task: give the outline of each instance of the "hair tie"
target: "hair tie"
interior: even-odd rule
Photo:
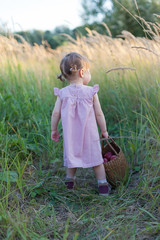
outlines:
[[[70,72],[76,73],[77,71],[77,65],[71,65]]]

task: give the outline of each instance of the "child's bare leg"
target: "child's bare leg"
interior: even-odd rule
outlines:
[[[75,185],[75,181],[76,177],[75,175],[77,168],[67,168],[66,174],[66,176],[67,174],[65,183],[67,187],[67,189],[74,189]]]
[[[77,168],[67,168],[67,178],[74,178],[75,176],[75,175]]]
[[[106,179],[106,175],[104,166],[105,165],[101,164],[100,165],[93,167],[97,180],[102,180]]]

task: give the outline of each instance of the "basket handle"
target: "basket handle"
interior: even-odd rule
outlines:
[[[114,148],[113,147],[108,140],[109,139],[105,139],[105,140],[110,147],[117,156],[118,156],[118,154]],[[104,147],[104,139],[102,137],[101,141],[102,139],[102,150]],[[115,141],[109,136],[107,137],[115,143]]]

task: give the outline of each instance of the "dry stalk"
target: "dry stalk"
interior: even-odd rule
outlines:
[[[129,40],[129,38],[134,40],[135,38],[135,36],[131,33],[125,30],[122,31],[122,35],[124,38],[128,38]]]
[[[111,31],[110,30],[106,23],[102,22],[101,24],[105,27],[110,37],[112,37]]]
[[[156,25],[154,26],[153,27],[155,32],[157,36],[160,36],[159,34],[160,30]]]
[[[77,45],[77,41],[69,35],[65,33],[61,33],[60,35],[65,36],[72,42]]]
[[[140,19],[147,27],[151,32],[152,30],[150,26],[147,21],[146,21],[141,17],[136,15],[136,17]]]
[[[160,55],[149,49],[145,47],[135,46],[130,47],[133,48],[146,50],[153,53],[154,54],[159,57],[160,57]]]
[[[156,34],[159,36],[160,29],[155,23],[149,22],[148,22],[153,28],[154,29]]]
[[[108,73],[112,71],[119,70],[134,70],[135,72],[136,68],[128,67],[115,67],[110,69],[105,73]]]
[[[85,27],[85,29],[88,33],[89,36],[92,36],[92,31],[87,27]]]
[[[148,30],[144,30],[144,32],[151,34],[153,37],[158,36],[152,31]]]
[[[158,26],[160,29],[160,24],[157,22],[155,22],[156,26]]]
[[[136,0],[134,0],[135,4],[136,7],[139,12],[139,10],[138,5]]]
[[[157,21],[155,25],[158,31],[159,33],[160,31],[160,24],[158,24]],[[157,24],[157,25],[156,26],[156,24]]]
[[[160,15],[156,14],[152,14],[158,18],[160,18]]]
[[[28,45],[28,42],[24,39],[25,38],[20,35],[15,33],[14,34],[13,36],[19,38],[22,42],[23,43],[27,43]]]

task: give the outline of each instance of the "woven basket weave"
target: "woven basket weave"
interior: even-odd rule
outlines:
[[[115,142],[111,137],[109,137],[110,141],[106,140],[105,141],[107,141],[107,145],[104,145],[104,141],[103,139],[102,144],[102,155],[104,159],[104,155],[108,152],[112,152],[112,154],[116,155],[116,158],[108,162],[104,163],[104,165],[106,173],[107,180],[113,187],[117,187],[121,182],[125,182],[126,181],[127,173],[127,162],[123,153],[121,149]]]

